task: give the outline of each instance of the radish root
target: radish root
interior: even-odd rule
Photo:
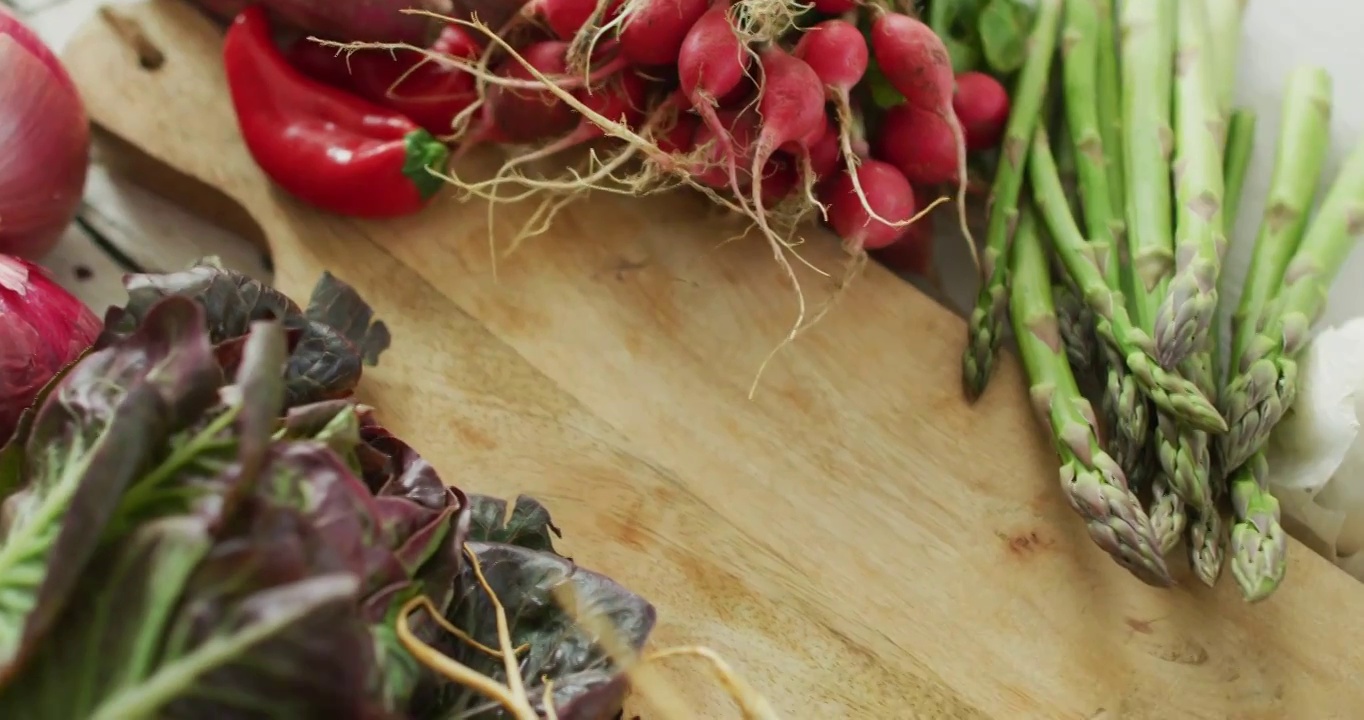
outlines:
[[[680,710],[688,705],[680,692],[654,668],[658,662],[672,657],[693,656],[708,660],[722,686],[739,708],[745,720],[780,720],[768,701],[732,670],[719,654],[709,648],[689,646],[657,650],[641,658],[620,638],[613,625],[600,612],[584,611],[570,582],[563,582],[551,589],[555,599],[568,616],[595,637],[598,645],[617,668],[626,675],[635,693],[641,695],[663,720],[687,720]]]
[[[813,7],[813,5],[790,0],[736,0],[730,11],[731,22],[742,40],[749,45],[775,42],[795,27],[799,16]]]
[[[657,159],[666,165],[670,160],[667,154],[658,149],[657,145],[636,133],[625,125],[606,118],[574,97],[564,86],[546,76],[528,62],[509,44],[481,22],[446,17],[429,11],[408,8],[401,11],[410,14],[424,15],[435,19],[468,27],[484,34],[496,45],[521,65],[532,78],[546,84],[532,88],[553,94],[570,107],[599,126],[605,134],[623,140],[629,144],[638,147],[652,159]],[[806,299],[798,276],[785,255],[792,245],[773,231],[768,223],[743,200],[745,193],[737,192],[735,197],[740,198],[739,211],[755,221],[772,247],[774,256],[796,292],[798,308],[797,318],[786,338],[777,346],[776,351],[793,341],[803,326],[806,315]],[[712,197],[718,197],[712,190],[684,175],[683,179],[687,184],[706,192]],[[750,389],[750,398],[756,391],[757,377]]]
[[[592,13],[570,43],[566,56],[566,63],[570,72],[580,72],[586,75],[590,74],[591,59],[595,54],[597,46],[603,34],[597,30],[610,5],[613,0],[596,0],[596,4]]]

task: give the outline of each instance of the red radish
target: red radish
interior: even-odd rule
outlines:
[[[798,157],[814,145],[822,140],[829,131],[831,127],[826,113],[821,112],[817,123],[811,126],[810,131],[800,139],[786,142],[779,147],[777,151],[789,153]]]
[[[627,71],[611,79],[607,84],[589,90],[583,89],[574,93],[577,99],[590,109],[609,120],[633,127],[643,119],[647,93],[647,83],[636,73]],[[535,151],[518,157],[504,164],[500,171],[504,172],[509,168],[546,157],[604,136],[605,132],[601,126],[587,117],[580,117],[575,129],[556,140]]]
[[[709,0],[645,0],[625,16],[618,36],[622,55],[629,62],[637,66],[661,66],[679,63],[679,53],[693,26],[708,12]]]
[[[740,109],[753,102],[757,98],[758,87],[751,77],[745,74],[734,89],[717,99],[717,107],[729,109]]]
[[[778,147],[794,142],[803,152],[812,143],[817,141],[827,123],[824,107],[824,94],[818,75],[807,63],[789,54],[779,46],[771,45],[760,52],[759,58],[762,74],[758,111],[763,120],[751,164],[751,174],[756,177]],[[755,182],[752,191],[755,219],[766,234],[767,228],[762,199],[761,180]]]
[[[956,78],[956,89],[953,99],[953,109],[963,129],[967,148],[971,150],[985,150],[997,147],[1003,135],[1010,111],[1010,102],[1007,91],[997,80],[988,74],[973,71],[959,74]]]
[[[869,53],[864,37],[854,25],[843,20],[833,19],[818,24],[810,28],[798,41],[793,51],[793,55],[809,64],[828,91],[831,99],[842,98],[846,103],[848,92],[863,78],[869,63]]]
[[[813,0],[813,6],[815,10],[822,14],[829,15],[842,15],[856,9],[859,3],[855,0]]]
[[[308,77],[335,87],[346,88],[351,82],[347,59],[343,51],[324,46],[303,36],[283,50],[286,59],[291,66]]]
[[[598,0],[532,0],[521,8],[521,15],[526,19],[543,18],[545,23],[558,39],[571,42],[597,9]],[[604,20],[612,17],[620,10],[623,0],[610,0],[610,5],[605,9]]]
[[[907,104],[901,104],[887,110],[874,141],[874,155],[896,166],[912,184],[921,186],[952,182],[957,179],[957,149],[956,140],[949,126],[940,116]]]
[[[974,239],[966,221],[965,204],[967,173],[965,137],[952,106],[955,85],[950,57],[941,39],[924,23],[905,15],[886,11],[877,6],[870,33],[872,50],[878,66],[889,83],[904,96],[909,106],[936,114],[947,123],[953,134],[957,153],[957,197],[959,225],[970,246],[974,250]]]
[[[851,89],[861,81],[869,65],[869,51],[863,34],[852,24],[839,18],[817,24],[801,37],[794,50],[795,56],[808,62],[824,85],[827,96],[834,106],[839,128],[838,138],[840,149],[858,195],[865,196],[865,190],[859,186],[859,175],[851,172],[860,158],[866,154],[865,143],[861,141],[860,120],[854,116],[850,98]],[[864,203],[870,212],[870,203],[864,199]],[[858,140],[854,144],[854,133]]]
[[[857,167],[858,182],[865,191],[868,209],[857,193],[850,172],[844,171],[821,188],[821,198],[828,207],[827,217],[830,225],[850,251],[872,250],[886,247],[906,234],[907,230],[904,224],[909,222],[916,212],[916,202],[911,185],[893,165],[876,160],[867,160]],[[888,222],[883,222],[872,217],[873,212]]]
[[[794,163],[789,159],[775,154],[764,168],[763,174],[760,180],[763,203],[768,206],[774,205],[787,197],[799,182],[799,174]]]
[[[925,214],[906,228],[904,236],[886,247],[870,252],[871,257],[893,271],[927,277],[933,275],[933,220],[934,214],[930,212]]]
[[[695,148],[705,148],[704,159],[693,174],[697,182],[716,188],[728,187],[742,200],[744,187],[749,187],[751,178],[751,162],[757,147],[759,118],[752,110],[744,112],[722,111],[718,114],[719,131],[704,123],[697,131],[692,142]]]
[[[839,129],[834,125],[828,124],[822,137],[808,146],[808,157],[815,182],[831,174],[838,168],[840,157]]]
[[[414,51],[398,59],[385,53],[371,53],[368,62],[352,62],[355,86],[360,94],[379,104],[397,110],[436,135],[449,134],[453,119],[478,99],[475,77],[460,67],[430,59]],[[484,51],[468,30],[452,24],[445,27],[430,50],[453,60],[472,61]]]
[[[700,121],[695,115],[678,115],[673,126],[661,135],[657,143],[658,149],[667,154],[677,154],[689,152],[696,147],[695,139]]]
[[[693,24],[682,42],[677,58],[680,87],[714,140],[719,157],[727,159],[731,188],[740,196],[735,154],[725,129],[716,111],[716,100],[733,91],[744,79],[747,56],[743,45],[728,17],[729,0],[723,0],[708,10]]]
[[[478,99],[475,77],[463,68],[434,59],[415,51],[400,53],[368,51],[349,56],[305,38],[298,40],[285,51],[290,64],[304,74],[322,82],[348,91],[382,106],[397,110],[434,134],[440,135],[450,133],[453,119]],[[477,57],[483,50],[464,27],[447,25],[429,50],[439,56],[467,62]]]
[[[487,96],[492,120],[511,143],[530,143],[567,132],[576,122],[575,112],[552,93],[546,90],[531,90],[492,85]],[[542,74],[549,77],[564,75],[568,70],[566,60],[567,43],[560,41],[547,41],[534,44],[520,51],[524,60]],[[508,58],[497,73],[500,77],[533,82],[533,77],[525,65],[513,58]]]

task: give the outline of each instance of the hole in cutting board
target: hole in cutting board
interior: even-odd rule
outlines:
[[[163,52],[146,34],[136,21],[120,14],[108,6],[101,6],[98,11],[100,18],[107,23],[119,38],[135,53],[140,67],[148,71],[156,71],[164,65],[165,57]]]
[[[266,238],[261,227],[241,204],[218,189],[152,158],[135,146],[98,125],[93,125],[92,132],[99,162],[110,171],[205,221],[249,241],[264,255],[268,256]]]

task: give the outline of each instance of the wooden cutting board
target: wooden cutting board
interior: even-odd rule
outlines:
[[[162,187],[216,189],[236,214],[256,222],[275,259],[279,287],[301,298],[325,267],[358,287],[392,328],[396,343],[365,382],[365,398],[450,481],[480,493],[533,493],[552,508],[575,558],[648,595],[660,608],[657,644],[701,643],[718,649],[789,718],[1355,718],[1364,706],[1364,588],[1295,543],[1287,584],[1270,602],[1243,605],[1228,577],[1214,593],[1189,580],[1170,592],[1143,587],[1094,548],[1058,492],[1054,458],[1032,420],[1018,367],[1006,358],[987,396],[973,408],[961,400],[958,377],[963,322],[879,268],[869,268],[823,322],[776,358],[751,401],[746,393],[757,366],[794,319],[794,299],[764,244],[752,239],[723,243],[741,228],[686,193],[640,200],[596,196],[563,212],[550,232],[490,268],[485,206],[444,200],[417,217],[380,224],[315,213],[272,190],[240,143],[219,63],[220,36],[213,25],[177,0],[159,0],[120,12],[128,26],[95,19],[70,43],[66,59],[96,124],[153,160]],[[668,669],[704,717],[732,716],[732,708],[705,671],[681,662]],[[816,233],[804,247],[811,262],[836,271],[841,261],[835,243]],[[496,159],[482,156],[459,170],[477,174]]]

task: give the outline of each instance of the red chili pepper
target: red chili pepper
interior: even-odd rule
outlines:
[[[306,77],[290,66],[273,42],[264,6],[254,4],[238,15],[227,34],[223,50],[225,70],[237,120],[249,152],[268,177],[286,191],[311,204],[339,214],[363,217],[393,217],[417,212],[442,185],[442,180],[427,170],[441,170],[449,150],[428,132],[401,114]]]
[[[476,101],[478,96],[474,76],[457,67],[413,50],[397,56],[387,51],[358,51],[347,56],[304,37],[296,41],[286,52],[287,59],[295,68],[312,78],[358,95],[377,104],[400,112],[437,136],[451,133],[454,118]],[[461,60],[473,60],[483,51],[467,31],[456,25],[448,25],[429,49],[435,55]]]

